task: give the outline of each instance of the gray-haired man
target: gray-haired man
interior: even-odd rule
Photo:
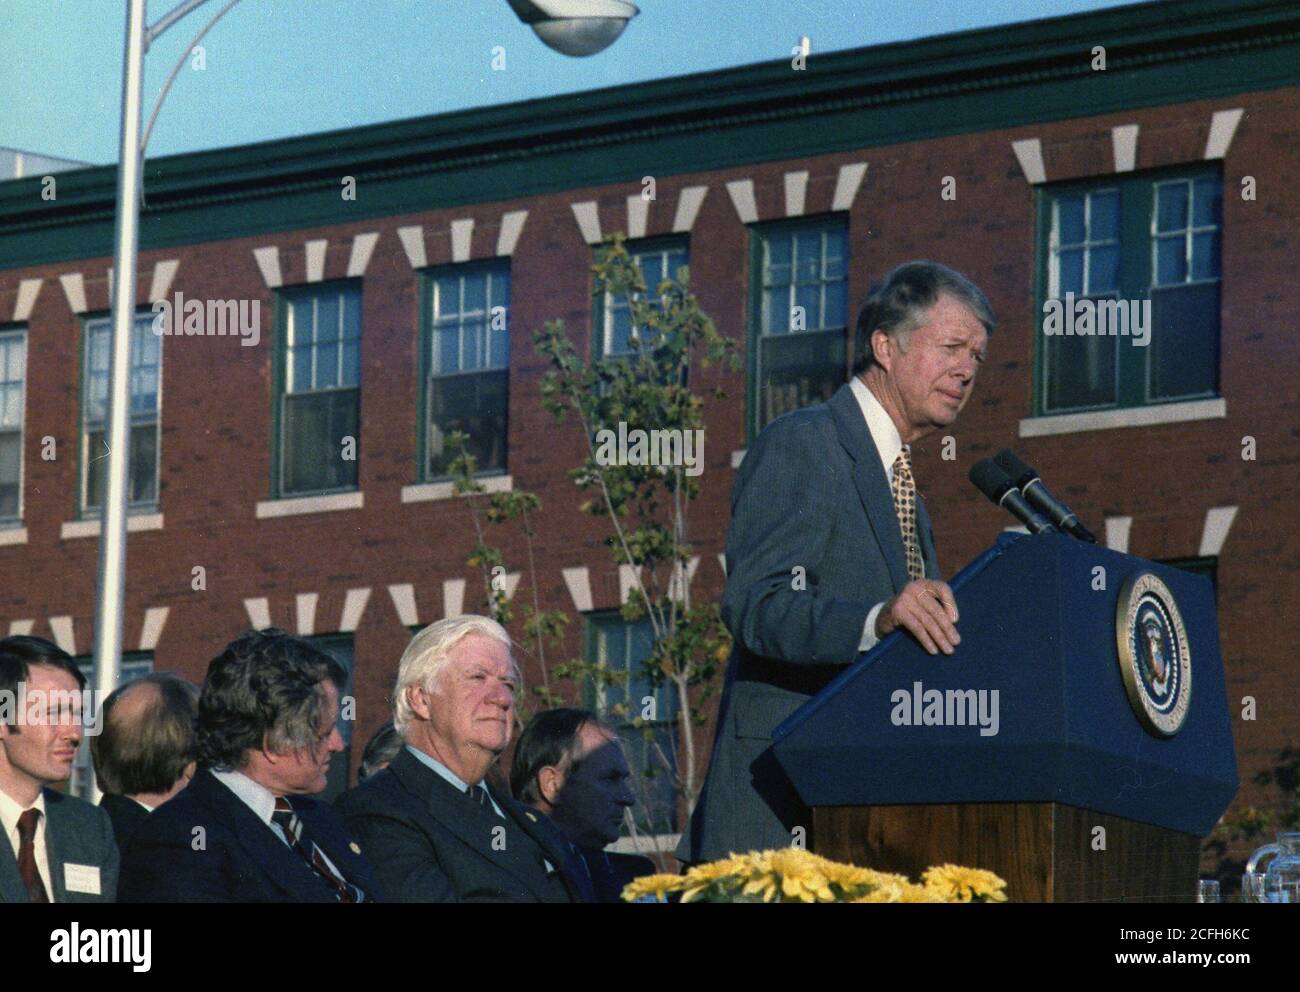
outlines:
[[[721,613],[736,642],[728,668],[708,777],[677,857],[686,862],[700,862],[747,850],[789,846],[795,826],[808,826],[808,814],[772,754],[771,732],[851,661],[897,627],[905,629],[931,653],[951,653],[958,642],[956,606],[950,588],[939,580],[931,526],[911,473],[909,444],[953,423],[970,396],[995,321],[985,295],[963,275],[937,263],[918,261],[899,266],[866,300],[857,323],[854,377],[828,401],[781,416],[766,427],[750,448],[735,481],[727,546],[727,580]]]

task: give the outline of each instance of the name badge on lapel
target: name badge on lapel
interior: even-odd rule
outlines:
[[[94,895],[102,895],[99,867],[64,863],[65,887],[67,892]]]

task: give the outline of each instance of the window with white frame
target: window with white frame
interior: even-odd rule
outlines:
[[[676,278],[678,271],[689,264],[688,245],[682,238],[628,243],[627,249],[634,263],[639,267],[646,286],[644,299],[652,305],[660,305],[659,285],[665,280]],[[632,341],[637,337],[638,329],[633,326],[629,299],[627,295],[616,296],[606,291],[604,299],[599,343],[600,357],[617,357],[632,354]]]

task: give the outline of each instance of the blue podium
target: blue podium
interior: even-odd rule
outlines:
[[[916,876],[929,865],[951,862],[995,871],[1008,881],[1009,898],[1022,901],[1190,900],[1195,893],[1200,843],[1232,800],[1238,784],[1212,585],[1206,578],[1056,534],[1031,537],[1009,533],[952,579],[962,640],[954,656],[930,656],[910,637],[896,632],[867,653],[773,732],[775,754],[806,805],[813,809],[811,847],[827,857]]]

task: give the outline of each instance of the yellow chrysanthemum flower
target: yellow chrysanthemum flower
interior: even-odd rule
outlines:
[[[1005,902],[1007,897],[1004,891],[1007,883],[993,872],[950,864],[928,868],[923,875],[925,886],[938,892],[950,901],[969,902],[974,898],[982,898],[992,902]]]
[[[948,901],[942,894],[934,889],[911,883],[907,883],[901,887],[898,902],[903,903],[943,903]]]
[[[685,880],[682,876],[667,874],[655,874],[640,877],[627,884],[622,893],[623,901],[631,901],[651,895],[657,899],[664,899],[668,893],[680,891]]]

